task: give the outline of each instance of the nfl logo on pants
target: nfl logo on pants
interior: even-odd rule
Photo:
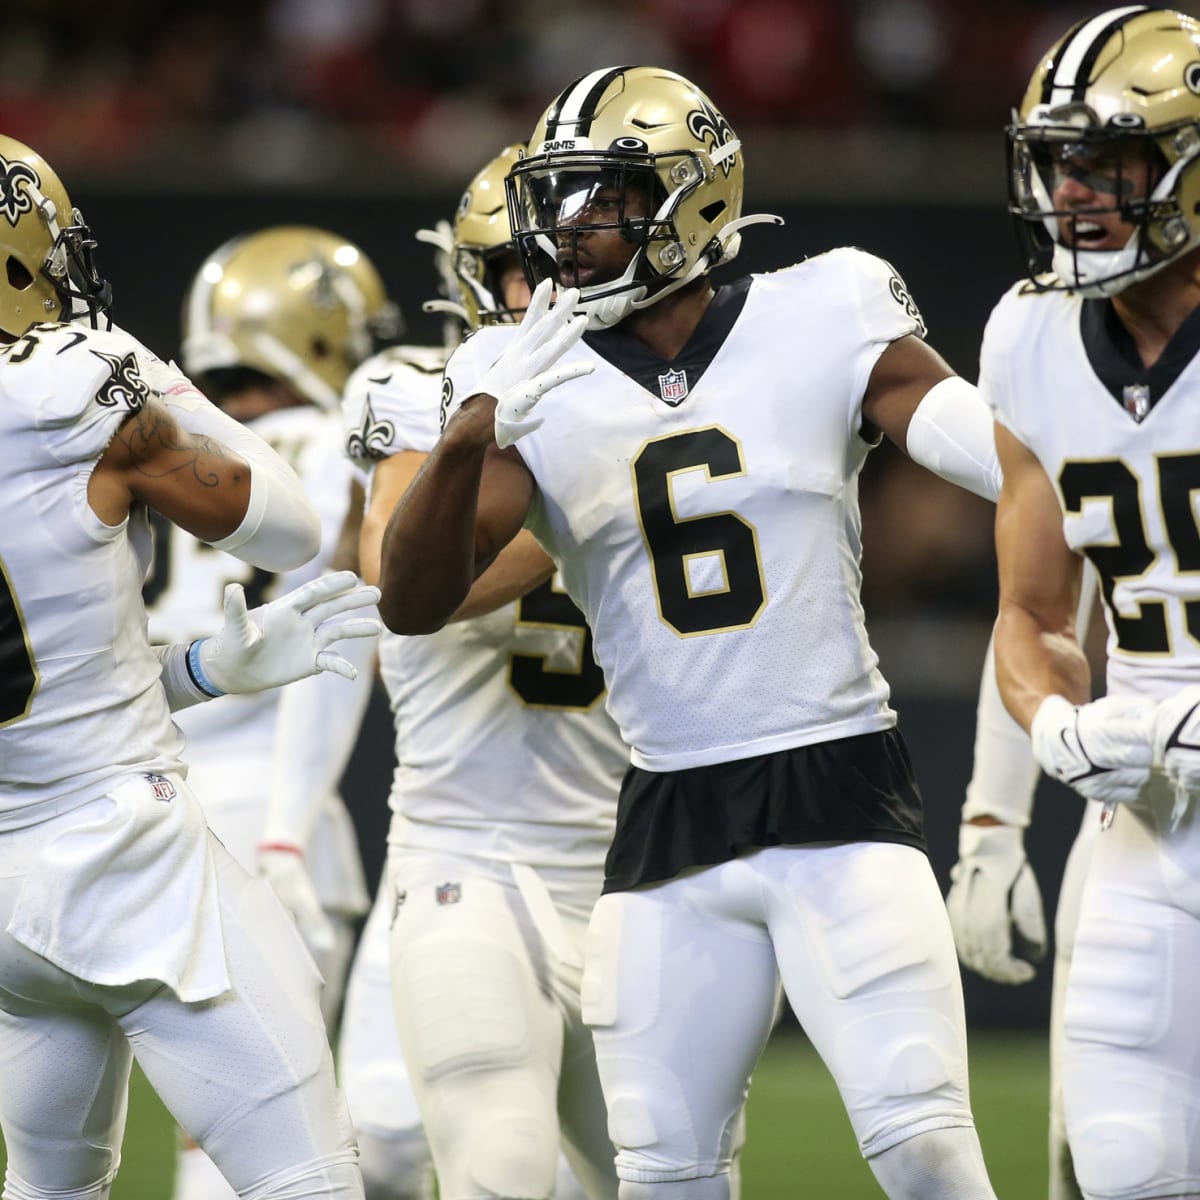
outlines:
[[[435,898],[438,905],[457,904],[461,899],[461,883],[447,883],[436,886]]]

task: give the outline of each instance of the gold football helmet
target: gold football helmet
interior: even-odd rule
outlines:
[[[361,250],[346,239],[315,227],[279,226],[236,238],[219,247],[203,264],[191,284],[184,306],[183,368],[190,374],[204,376],[232,369],[249,369],[290,385],[303,398],[325,409],[336,409],[349,374],[384,341],[393,340],[400,332],[399,310],[390,300],[377,270]]]
[[[1031,277],[1038,288],[1075,290],[1086,296],[1112,295],[1200,245],[1200,22],[1178,12],[1128,5],[1078,22],[1038,64],[1022,103],[1008,129],[1010,207]],[[1121,248],[1100,247],[1106,235],[1097,218],[1114,210],[1135,230]],[[1095,205],[1056,207],[1055,192],[1072,179],[1097,196]]]
[[[0,134],[0,251],[5,265],[0,274],[0,331],[17,338],[38,321],[65,321],[87,314],[95,327],[111,306],[111,287],[97,274],[92,255],[95,243],[78,210],[74,209],[58,176],[38,153],[12,138]]]
[[[737,255],[742,226],[759,221],[781,222],[776,216],[741,217],[744,166],[740,140],[705,93],[673,71],[637,65],[596,70],[575,81],[560,94],[541,117],[530,140],[528,154],[514,166],[506,182],[511,223],[531,287],[547,276],[559,283],[559,264],[574,257],[580,234],[614,228],[638,248],[621,278],[582,286],[581,307],[589,314],[589,329],[613,325],[637,307],[646,307]],[[608,221],[580,220],[599,190],[610,196],[614,188],[620,197]],[[627,199],[634,188],[649,197],[650,216],[626,216]]]
[[[507,146],[472,178],[460,199],[452,226],[443,221],[435,230],[418,230],[417,238],[438,248],[437,264],[447,299],[427,302],[425,311],[448,313],[462,321],[472,331],[486,324],[518,321],[521,313],[506,306],[499,286],[499,275],[504,266],[520,264],[511,231],[505,191],[505,177],[525,150],[523,143]]]

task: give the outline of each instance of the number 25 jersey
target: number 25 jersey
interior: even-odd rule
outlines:
[[[887,263],[848,247],[720,290],[680,355],[666,363],[620,328],[589,335],[563,358],[592,362],[595,372],[547,392],[536,410],[545,423],[515,445],[538,484],[528,525],[560,565],[567,591],[587,616],[609,690],[609,707],[639,767],[657,772],[684,769],[884,729],[896,722],[862,619],[858,474],[872,443],[862,435],[861,403],[873,366],[888,343],[925,329],[905,287]],[[446,408],[476,392],[485,369],[500,355],[512,330],[485,329],[462,345],[447,367]]]
[[[989,318],[981,356],[980,392],[997,417],[1037,458],[1058,493],[1067,545],[1093,562],[1100,577],[1108,628],[1108,692],[1162,697],[1194,681],[1200,668],[1200,527],[1196,518],[1200,487],[1200,314],[1192,314],[1151,369],[1144,368],[1107,300],[1086,300],[1069,293],[1037,293],[1024,283],[1008,291]]]

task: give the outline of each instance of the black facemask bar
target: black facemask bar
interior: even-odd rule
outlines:
[[[655,272],[647,261],[647,250],[655,243],[677,242],[673,221],[652,217],[665,203],[665,193],[657,177],[653,155],[642,156],[640,162],[610,155],[588,156],[573,154],[569,166],[531,159],[517,163],[506,180],[510,218],[516,244],[531,289],[548,277],[561,286],[560,265],[580,261],[581,241],[593,233],[614,231],[639,250],[632,278],[592,279],[585,285],[587,296],[594,298],[669,278],[673,272]],[[615,284],[608,292],[603,289],[607,283]],[[630,202],[635,195],[639,199],[636,207]]]
[[[1149,196],[1168,168],[1155,140],[1171,130],[1148,131],[1137,128],[1013,123],[1006,129],[1009,209],[1027,273],[1037,286],[1050,289],[1070,286],[1070,281],[1047,281],[1055,249],[1060,245],[1070,247],[1075,257],[1088,251],[1087,237],[1080,232],[1080,224],[1111,217],[1115,211],[1139,239],[1138,261],[1125,274],[1145,268],[1154,247],[1147,235],[1152,222],[1164,222],[1180,215],[1174,198],[1154,199]],[[1056,208],[1055,192],[1068,179],[1095,193],[1095,204]]]
[[[101,316],[105,319],[106,327],[111,324],[112,291],[110,283],[99,274],[93,255],[97,243],[78,209],[73,209],[71,224],[61,228],[40,272],[51,284],[62,305],[62,320],[74,319],[86,312],[93,328],[99,328]]]

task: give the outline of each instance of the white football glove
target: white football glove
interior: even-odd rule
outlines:
[[[328,647],[344,638],[377,637],[382,628],[380,621],[364,615],[336,620],[342,614],[376,605],[380,594],[377,588],[363,585],[351,570],[323,575],[258,608],[248,611],[241,584],[229,584],[224,595],[224,624],[220,633],[197,643],[196,657],[204,678],[222,693],[246,693],[277,687],[327,670],[353,681],[358,671],[344,656]]]
[[[1154,718],[1154,761],[1163,768],[1175,791],[1175,802],[1172,814],[1172,828],[1179,821],[1193,796],[1200,794],[1200,685],[1191,685],[1158,704]]]
[[[591,373],[594,369],[593,363],[577,362],[554,367],[562,355],[579,341],[587,326],[587,317],[572,315],[579,294],[577,288],[563,291],[555,305],[551,307],[552,280],[546,279],[537,286],[516,334],[503,353],[481,378],[477,391],[496,397],[495,440],[499,448],[506,448],[541,425],[544,418],[531,415],[543,394],[562,383]]]
[[[952,884],[946,902],[958,955],[964,965],[994,982],[1016,985],[1031,981],[1036,971],[1032,964],[1043,960],[1047,946],[1046,925],[1039,887],[1024,852],[1022,827],[1007,825],[987,826],[967,823],[959,827],[959,859],[951,872]]]
[[[1145,697],[1109,696],[1077,707],[1061,695],[1050,695],[1040,704],[1031,726],[1031,738],[1035,757],[1044,770],[1087,797],[1110,805],[1135,801],[1150,776],[1153,755],[1155,702]]]
[[[265,878],[294,919],[299,933],[313,957],[319,961],[333,950],[335,943],[334,929],[318,898],[300,848],[283,843],[270,843],[257,848],[257,870],[260,877]]]

